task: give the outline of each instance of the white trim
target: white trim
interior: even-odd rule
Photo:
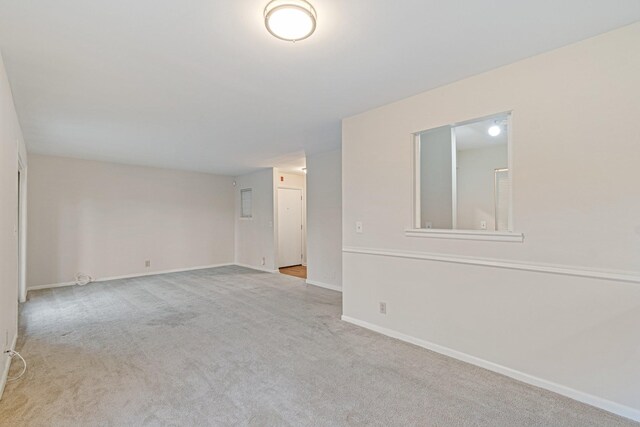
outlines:
[[[413,222],[415,228],[419,228],[422,226],[421,215],[421,140],[421,134],[416,132],[413,136],[414,151],[413,172],[414,173],[413,178]]]
[[[100,278],[94,278],[91,282],[101,282],[115,280],[125,279],[149,276],[166,274],[171,273],[182,272],[229,266],[238,266],[270,273],[277,273],[280,271],[237,263],[224,263],[220,264],[175,269],[125,275]],[[27,292],[37,290],[71,286],[76,285],[76,282],[62,282],[58,283],[32,286],[27,289]]]
[[[31,291],[46,289],[62,287],[71,286],[76,285],[76,282],[62,282],[58,283],[48,284],[32,286],[27,288],[27,293]]]
[[[503,116],[506,116],[507,126],[507,156],[510,182],[508,230],[513,231],[513,157],[512,150],[513,146],[512,117],[515,111],[511,110],[453,123],[447,123],[425,129],[412,133],[414,146],[413,151],[414,158],[413,161],[413,218],[412,222],[415,228],[407,231],[412,231],[420,230],[421,224],[421,201],[420,182],[421,178],[420,137],[423,133],[440,128],[449,127],[450,131],[452,174],[452,229],[457,229],[457,142],[455,129],[461,126]],[[463,239],[463,237],[447,236],[426,236],[414,234],[406,234],[411,237],[433,237],[457,239]],[[469,240],[487,240],[508,241],[512,240],[486,238],[486,239],[473,238]]]
[[[447,239],[476,240],[489,241],[514,242],[521,243],[524,241],[524,235],[521,233],[494,231],[475,230],[421,229],[406,229],[404,234],[408,237],[421,237]]]
[[[94,278],[91,282],[100,282],[132,278],[157,275],[172,273],[198,270],[221,267],[236,265],[235,263],[224,263],[222,264],[216,264],[212,265],[191,267],[175,269],[132,274],[126,275],[108,277],[98,278]],[[28,288],[27,291],[55,288],[76,285],[76,282],[62,282],[58,283],[33,286]]]
[[[18,247],[19,251],[18,258],[18,301],[23,304],[26,300],[27,291],[26,284],[27,236],[27,202],[28,198],[27,191],[27,166],[18,148],[17,162],[18,164],[18,171],[20,178],[18,192],[19,204],[18,236],[17,236],[19,243]],[[18,140],[18,147],[21,145]]]
[[[512,232],[515,228],[513,211],[514,189],[514,177],[513,170],[514,172],[513,158],[514,160],[513,151],[513,118],[515,113],[512,109],[507,116],[507,130],[508,134],[507,136],[508,174],[509,184],[510,182],[509,191],[508,222],[508,231]]]
[[[422,252],[412,252],[390,251],[365,248],[349,247],[345,247],[342,252],[349,253],[393,257],[454,263],[526,271],[582,277],[617,281],[635,283],[640,283],[640,273],[636,272],[587,269],[589,268],[538,263],[537,264],[496,259],[469,257],[450,255],[435,254]]]
[[[335,291],[342,292],[342,287],[335,285],[325,283],[316,281],[308,280],[306,280],[306,284],[323,288],[329,289]]]
[[[172,273],[192,271],[206,269],[214,268],[223,267],[234,265],[233,263],[223,263],[219,264],[215,264],[211,265],[182,268],[149,272],[144,273],[140,273],[129,275],[115,276],[103,278],[93,279],[92,282],[99,282],[132,278],[165,274]]]
[[[306,244],[305,240],[306,234],[306,209],[304,188],[291,186],[281,186],[277,185],[280,181],[276,181],[276,187],[275,193],[277,193],[277,197],[275,197],[274,208],[275,213],[274,218],[278,224],[277,229],[278,234],[277,239],[273,241],[277,244],[276,249],[277,265],[281,268],[290,266],[288,265],[281,265],[280,254],[279,218],[280,214],[279,210],[280,190],[289,190],[300,191],[301,221],[300,235],[301,239],[301,256],[300,261],[302,266],[305,263],[302,262],[306,260]]]
[[[640,410],[602,398],[550,381],[492,362],[446,347],[401,333],[393,330],[347,316],[342,315],[341,320],[385,335],[453,358],[509,377],[525,383],[551,391],[578,401],[604,410],[640,422]]]
[[[3,370],[2,377],[0,377],[0,401],[3,395],[6,384],[11,363],[12,358],[7,356],[7,360],[5,362],[5,366]],[[15,350],[16,345],[18,336],[17,332],[15,333],[10,349],[11,350]],[[7,350],[9,349],[4,349]]]
[[[457,189],[457,176],[458,172],[457,167],[458,167],[457,158],[457,141],[456,137],[455,126],[451,126],[450,130],[451,160],[451,184],[452,200],[451,204],[452,210],[452,229],[457,229],[458,206],[457,205],[458,194]]]

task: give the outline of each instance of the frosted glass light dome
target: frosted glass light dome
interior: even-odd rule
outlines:
[[[489,135],[493,137],[500,135],[501,131],[501,129],[499,125],[496,124],[489,127],[488,132]]]
[[[266,5],[264,12],[265,24],[268,31],[274,36],[280,39],[294,42],[308,38],[315,31],[317,15],[315,10],[311,4],[304,0],[274,0]]]

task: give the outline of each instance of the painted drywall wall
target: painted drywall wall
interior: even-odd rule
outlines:
[[[303,229],[302,242],[303,253],[302,264],[307,265],[307,252],[306,248],[307,244],[307,219],[306,221],[307,213],[307,199],[306,178],[306,174],[300,173],[283,172],[276,169],[276,188],[293,188],[302,190],[303,202],[302,208],[303,210]],[[276,202],[275,207],[279,206]],[[277,214],[277,208],[276,210],[276,216]],[[277,221],[275,221],[275,222],[277,226]]]
[[[5,351],[11,348],[17,336],[19,287],[18,244],[18,156],[26,167],[27,157],[23,137],[16,113],[10,86],[2,58],[0,55],[0,347],[3,351],[0,355],[0,398],[3,391],[10,360]]]
[[[305,174],[301,173],[300,174],[296,173],[286,172],[280,171],[276,169],[276,186],[279,188],[293,188],[306,189],[306,178]]]
[[[504,367],[503,372],[571,396],[640,420],[640,348],[637,341],[640,328],[640,199],[640,168],[640,132],[636,122],[640,114],[640,24],[636,24],[449,85],[343,120],[343,166],[344,240],[343,307],[346,318],[444,349],[469,356],[468,360],[485,360],[490,368]],[[515,231],[525,233],[524,243],[516,243],[407,237],[404,230],[412,226],[412,132],[512,110],[513,211]],[[358,235],[354,230],[354,222],[363,221],[364,233]],[[387,315],[379,314],[378,302],[387,302]],[[530,271],[539,267],[548,273]],[[623,277],[629,281],[605,279]],[[486,259],[498,261],[488,266]]]
[[[508,168],[507,145],[499,145],[467,150],[457,151],[457,228],[463,230],[481,230],[481,221],[485,221],[489,231],[495,231],[495,169]]]
[[[421,228],[451,229],[453,225],[452,216],[452,187],[453,183],[452,176],[452,152],[451,129],[447,127],[442,127],[422,134],[420,138],[420,167],[421,175],[420,184],[421,198],[420,202],[421,210]]]
[[[236,177],[235,196],[236,209],[235,220],[235,260],[238,264],[268,271],[277,271],[276,263],[274,215],[275,189],[277,188],[275,183],[276,173],[272,167],[257,172]],[[252,218],[240,218],[240,193],[241,189],[252,189]]]
[[[341,150],[336,150],[307,157],[307,187],[308,191],[307,206],[307,229],[308,242],[307,246],[308,260],[307,267],[308,283],[335,289],[342,289],[342,171]]]
[[[113,277],[193,267],[233,263],[234,253],[234,207],[232,178],[207,174],[29,154],[30,171],[29,184],[28,284],[34,286],[73,281],[76,273],[81,272],[96,278]],[[150,260],[150,267],[145,267],[145,260]]]

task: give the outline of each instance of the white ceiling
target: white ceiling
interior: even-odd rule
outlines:
[[[259,167],[296,164],[306,154],[338,148],[341,142],[341,118],[640,20],[639,0],[477,0],[455,1],[429,0],[311,0],[318,13],[318,30],[311,38],[293,45],[270,36],[262,23],[262,11],[268,0],[0,0],[0,42],[29,152],[231,174],[243,173]]]

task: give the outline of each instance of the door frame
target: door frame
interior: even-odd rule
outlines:
[[[279,190],[284,189],[300,191],[302,199],[301,200],[301,222],[302,226],[301,235],[301,239],[302,257],[300,261],[300,265],[306,265],[306,207],[304,202],[305,200],[305,192],[304,188],[289,186],[280,186],[276,184],[275,195],[276,193],[275,208],[276,215],[275,222],[275,251],[276,269],[280,269],[280,256],[279,247],[280,243],[279,232]]]
[[[22,155],[18,152],[17,160],[18,198],[18,212],[17,235],[18,245],[17,249],[18,253],[18,301],[21,303],[25,302],[27,293],[26,286],[26,267],[27,251],[26,252],[27,243],[27,167]]]

